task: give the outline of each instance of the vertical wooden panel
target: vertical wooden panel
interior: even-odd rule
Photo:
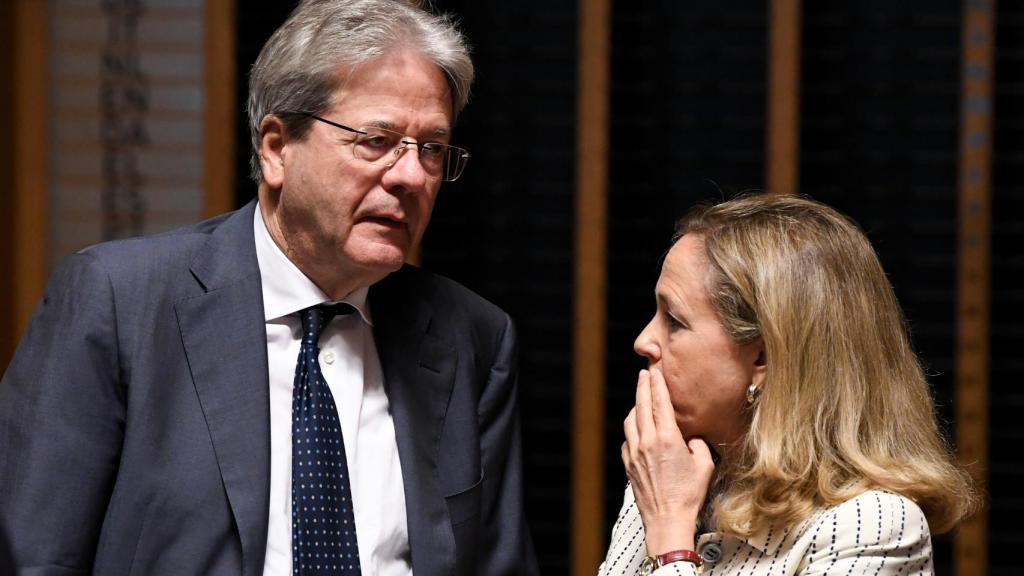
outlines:
[[[227,212],[235,206],[235,122],[238,116],[244,112],[236,107],[236,53],[235,0],[207,0],[205,30],[205,53],[206,75],[205,79],[204,158],[204,215],[208,217]]]
[[[992,116],[995,37],[995,2],[991,0],[965,0],[962,34],[962,58],[959,186],[958,277],[956,368],[956,401],[957,445],[960,459],[970,470],[978,487],[984,489],[987,483],[988,454],[989,344],[991,216]],[[988,512],[983,510],[967,521],[956,534],[954,556],[957,574],[979,576],[987,574],[988,560]]]
[[[13,193],[0,193],[0,270],[9,271],[0,276],[0,367],[6,367],[14,351],[16,339],[15,329],[14,294],[15,280],[14,265],[15,239],[13,231],[14,221],[14,204]],[[13,87],[17,84],[14,74],[14,4],[9,2],[0,2],[0,85]],[[15,167],[13,157],[15,146],[11,138],[1,138],[0,143],[0,190],[14,191],[14,179],[13,174]],[[14,109],[14,97],[9,89],[0,90],[0,116],[4,125],[11,126],[16,116]]]
[[[46,109],[48,101],[47,16],[47,3],[41,0],[16,0],[15,4],[14,121],[14,240],[16,249],[14,256],[14,275],[15,327],[19,337],[27,326],[31,313],[42,293],[47,275],[48,226],[47,221],[48,191],[47,166],[46,160],[48,125]]]
[[[577,89],[577,162],[575,267],[574,362],[574,389],[572,525],[572,574],[593,576],[603,553],[603,487],[605,448],[604,444],[606,315],[607,311],[607,239],[609,86],[610,0],[591,0],[579,3],[579,73]]]
[[[772,0],[770,9],[768,75],[768,112],[766,136],[766,190],[775,193],[798,193],[799,167],[800,53],[801,5],[800,0]]]

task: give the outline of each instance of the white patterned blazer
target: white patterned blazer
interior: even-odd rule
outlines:
[[[815,575],[860,576],[908,576],[933,574],[930,534],[925,516],[915,503],[904,497],[881,491],[870,491],[843,503],[817,512],[789,530],[769,529],[746,540],[709,532],[698,537],[697,550],[705,561],[701,572],[690,562],[671,563],[655,571],[655,576],[730,575],[758,576]],[[622,509],[613,528],[610,547],[599,571],[600,576],[638,575],[641,562],[646,557],[645,533],[631,487],[627,485]]]

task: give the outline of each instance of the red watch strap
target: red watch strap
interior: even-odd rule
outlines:
[[[658,555],[657,557],[659,564],[663,566],[674,562],[683,561],[692,563],[699,567],[702,565],[703,561],[702,557],[694,551],[690,550],[677,550]]]

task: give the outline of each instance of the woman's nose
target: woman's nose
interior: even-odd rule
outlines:
[[[634,349],[637,354],[647,358],[652,362],[657,362],[660,357],[660,349],[654,337],[653,319],[645,327],[637,337],[634,343]]]

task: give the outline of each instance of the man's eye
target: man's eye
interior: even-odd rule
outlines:
[[[368,134],[359,140],[358,144],[369,148],[378,149],[390,149],[392,146],[392,140],[386,136],[382,135]]]
[[[442,158],[445,152],[445,146],[439,143],[433,142],[423,143],[421,150],[421,156],[427,158],[434,159],[438,159]]]

